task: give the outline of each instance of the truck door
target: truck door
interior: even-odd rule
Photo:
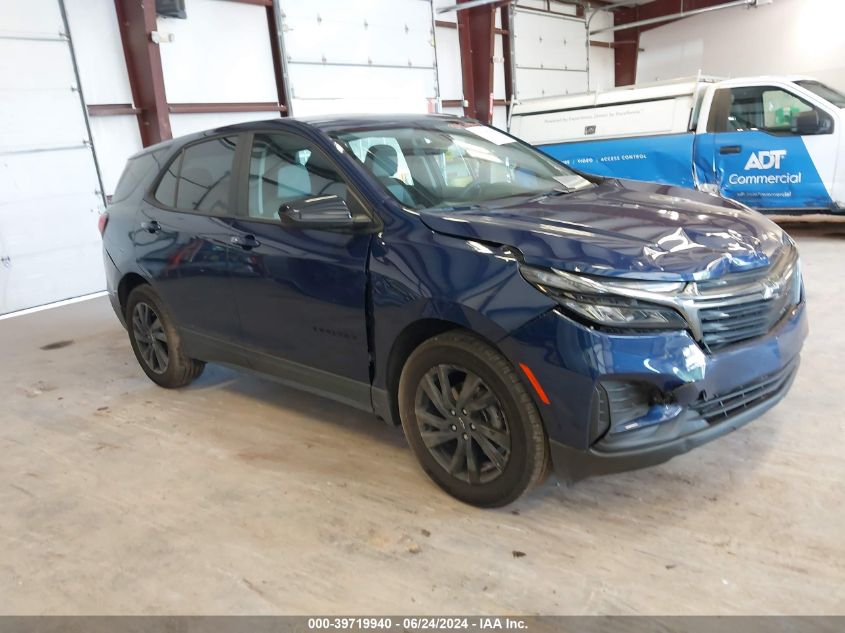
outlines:
[[[706,132],[696,138],[695,163],[699,186],[708,184],[725,196],[760,210],[829,210],[833,205],[831,197],[835,172],[839,138],[833,115],[818,105],[784,87],[773,85],[722,87],[714,90],[706,122]]]

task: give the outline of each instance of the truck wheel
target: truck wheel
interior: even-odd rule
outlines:
[[[172,320],[159,297],[149,285],[142,285],[133,289],[128,298],[126,306],[127,329],[133,351],[141,367],[151,380],[162,387],[175,388],[186,386],[198,377],[204,371],[205,363],[185,356],[181,347],[181,342]]]
[[[420,345],[409,357],[402,371],[398,394],[401,422],[409,443],[423,469],[436,484],[459,500],[479,507],[498,507],[512,502],[541,481],[548,472],[549,453],[547,439],[536,407],[512,366],[498,351],[476,337],[464,332],[450,332],[433,338]]]

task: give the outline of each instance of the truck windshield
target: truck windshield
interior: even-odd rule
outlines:
[[[562,195],[578,189],[592,186],[590,182],[532,148],[495,129],[467,120],[433,119],[421,126],[380,128],[372,126],[353,130],[346,129],[332,133],[333,138],[348,149],[378,181],[403,205],[416,209],[465,206],[510,198],[543,195]]]
[[[816,80],[797,80],[796,84],[812,92],[819,97],[829,102],[838,108],[845,108],[845,95],[830,87]]]

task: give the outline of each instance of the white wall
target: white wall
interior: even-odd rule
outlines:
[[[845,23],[845,3],[841,0],[773,0],[772,4],[750,9],[740,7],[698,15],[644,32],[641,36],[641,47],[645,49],[638,54],[637,83],[696,74],[699,69],[706,74],[728,77],[770,74],[804,74],[813,76],[841,90],[845,89],[845,38],[842,30]]]
[[[263,6],[219,0],[192,0],[186,4],[187,20],[157,16],[157,27],[161,33],[174,35],[174,41],[160,43],[166,97],[169,104],[200,103],[277,102],[277,92],[266,10]],[[257,111],[244,113],[237,112],[205,114],[170,114],[172,134],[179,136],[210,128],[251,120],[261,120],[279,117],[275,112]]]

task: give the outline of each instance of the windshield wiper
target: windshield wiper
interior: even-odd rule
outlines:
[[[424,207],[425,210],[430,211],[465,211],[478,209],[482,208],[482,205],[475,203],[454,203],[456,204],[441,205],[433,207]]]

